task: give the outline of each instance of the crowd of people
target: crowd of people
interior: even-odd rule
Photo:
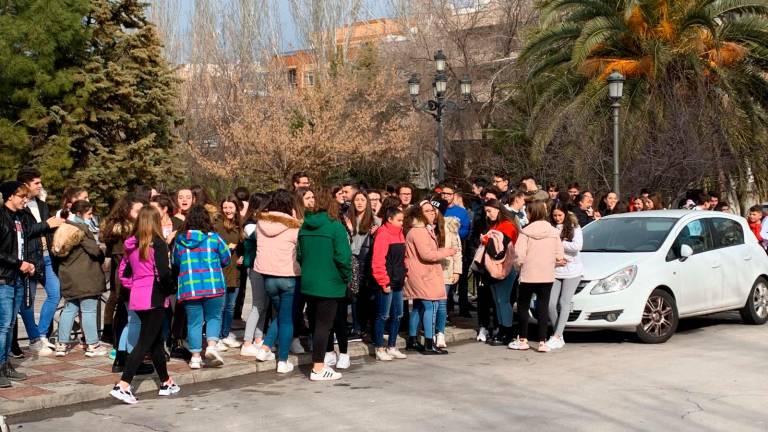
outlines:
[[[663,208],[661,198],[644,190],[624,203],[615,192],[608,192],[595,203],[594,195],[573,182],[561,190],[555,183],[541,188],[533,177],[523,177],[514,188],[506,173],[472,179],[467,193],[448,181],[422,195],[410,183],[391,183],[380,189],[350,181],[331,189],[314,188],[305,172],[294,174],[287,188],[252,194],[242,186],[215,202],[201,185],[169,192],[142,185],[125,194],[100,221],[84,189],[75,186],[65,190],[55,213],[47,205],[40,172],[31,166],[20,170],[16,180],[0,183],[3,205],[0,211],[0,388],[27,377],[15,369],[9,358],[24,355],[17,343],[17,315],[21,315],[31,350],[40,355],[70,356],[81,349],[87,357],[114,356],[113,372],[123,374],[109,394],[126,403],[137,403],[130,384],[136,375],[158,373],[161,396],[180,392],[165,366],[171,356],[185,359],[191,369],[225,366],[222,351],[235,350],[260,362],[276,360],[277,373],[288,374],[294,369],[288,354],[312,350],[311,381],[337,380],[350,365],[349,342],[363,340],[373,345],[377,361],[405,360],[409,354],[448,355],[445,333],[449,317],[477,318],[477,341],[516,350],[535,349],[543,353],[564,347],[565,312],[578,286],[583,270],[580,257],[583,227],[606,215]],[[698,193],[680,203],[681,208],[729,211],[728,205],[713,194]],[[760,207],[750,209],[748,224],[761,242],[768,242],[768,225]],[[232,330],[234,321],[242,318],[245,290],[250,286],[252,303],[241,340]],[[534,343],[528,344],[528,307],[534,294],[537,324]],[[46,296],[36,321],[34,311],[36,284],[44,286]],[[64,302],[55,339],[52,335],[55,313],[62,298]],[[99,301],[108,289],[101,330],[98,326]],[[396,345],[401,328],[405,338],[405,354]],[[73,337],[73,326],[78,317],[82,336]]]

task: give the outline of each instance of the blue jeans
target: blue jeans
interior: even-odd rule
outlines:
[[[444,334],[447,322],[447,298],[442,300],[438,300],[435,323],[435,332]],[[450,296],[453,285],[445,285],[446,292],[447,296]]]
[[[122,332],[119,340],[118,349],[120,351],[131,352],[138,341],[141,328],[141,323],[139,317],[135,311],[128,310],[127,319],[127,323]]]
[[[504,280],[494,282],[490,286],[492,295],[494,299],[497,316],[500,325],[506,327],[512,327],[513,323],[513,309],[510,300],[512,292],[517,276],[516,272],[512,271]]]
[[[37,340],[41,336],[38,330],[38,326],[36,323],[34,313],[34,307],[36,288],[36,282],[33,280],[30,281],[31,286],[30,293],[29,307],[25,307],[23,300],[22,302],[19,311],[26,329],[28,338],[30,342]]]
[[[20,309],[22,303],[24,292],[24,285],[20,279],[17,279],[14,285],[0,285],[0,364],[4,364],[8,360],[8,356],[11,350],[13,335],[13,329],[16,317]]]
[[[266,346],[270,348],[274,347],[276,341],[278,348],[278,361],[287,361],[291,343],[293,338],[293,319],[294,295],[297,285],[297,279],[293,277],[277,277],[264,275],[264,280],[265,290],[277,312],[277,316],[275,317],[270,325],[263,343]]]
[[[201,353],[203,346],[203,323],[205,320],[206,326],[206,339],[208,342],[213,341],[218,341],[221,330],[221,321],[224,302],[224,296],[218,296],[186,301],[183,303],[187,316],[187,340],[190,352],[195,353]]]
[[[414,302],[413,310],[410,316],[409,329],[409,336],[413,337],[417,336],[418,329],[420,322],[423,324],[425,339],[434,339],[434,326],[438,305],[438,301],[429,300],[415,299]]]
[[[50,256],[44,256],[45,270],[45,286],[46,298],[42,305],[37,329],[40,336],[48,337],[48,330],[52,322],[59,302],[61,297],[60,292],[60,282],[54,270]]]
[[[81,326],[85,335],[86,344],[92,345],[99,343],[99,338],[96,319],[99,296],[86,298],[67,300],[65,307],[60,316],[58,332],[58,337],[59,343],[71,343],[70,337],[73,324],[76,316],[81,312]]]
[[[376,299],[377,309],[374,327],[374,343],[376,348],[380,348],[384,347],[384,333],[388,323],[388,330],[389,334],[388,347],[395,347],[397,335],[399,330],[400,320],[403,314],[403,292],[402,290],[385,293],[380,288],[376,290]]]
[[[225,297],[222,315],[221,338],[225,338],[229,335],[234,315],[234,308],[239,289],[236,289],[232,292],[227,292],[224,297]]]

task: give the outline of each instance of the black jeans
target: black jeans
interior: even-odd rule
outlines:
[[[313,346],[312,359],[313,363],[323,363],[329,338],[330,332],[335,320],[339,299],[318,297],[305,295],[305,298],[312,309],[313,327]]]
[[[334,320],[333,327],[330,332],[326,348],[326,352],[334,351],[334,340],[333,336],[335,333],[339,348],[339,354],[346,354],[348,351],[347,313],[349,302],[346,298],[341,299],[337,299],[337,309]]]
[[[518,287],[519,293],[517,306],[518,318],[520,325],[520,339],[527,339],[528,335],[529,309],[532,296],[535,293],[537,297],[536,309],[538,333],[538,340],[542,342],[546,340],[549,321],[548,306],[553,282],[543,283],[529,283],[521,282]]]
[[[474,279],[476,284],[477,302],[477,310],[478,326],[488,329],[493,328],[492,323],[492,319],[496,325],[498,325],[497,318],[495,311],[493,296],[490,290],[490,284],[481,277],[477,276]]]
[[[164,341],[162,331],[165,312],[161,307],[149,310],[136,312],[141,322],[141,328],[138,341],[127,358],[121,380],[130,383],[143,360],[145,352],[150,352],[153,364],[162,384],[169,379],[166,362],[164,347]]]

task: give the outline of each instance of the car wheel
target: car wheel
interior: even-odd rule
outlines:
[[[671,294],[661,289],[655,289],[651,294],[647,300],[643,311],[641,323],[637,327],[636,333],[639,339],[645,343],[662,343],[667,341],[675,332],[678,325],[679,319],[678,313],[675,301]]]
[[[764,278],[760,277],[755,282],[751,290],[746,303],[740,311],[740,314],[744,322],[748,324],[758,325],[763,324],[768,320],[768,283]]]

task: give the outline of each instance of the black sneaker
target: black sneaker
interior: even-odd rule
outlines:
[[[177,393],[180,392],[180,388],[175,382],[171,381],[169,385],[169,383],[163,383],[159,390],[158,395],[161,396],[169,396]]]
[[[12,384],[10,380],[6,377],[1,374],[0,375],[0,388],[8,388],[12,387]]]
[[[23,381],[27,379],[27,375],[23,373],[16,371],[10,361],[7,361],[2,367],[2,375],[12,381]]]
[[[358,331],[354,331],[354,330],[349,333],[348,338],[348,342],[361,342],[362,340],[362,334]]]

